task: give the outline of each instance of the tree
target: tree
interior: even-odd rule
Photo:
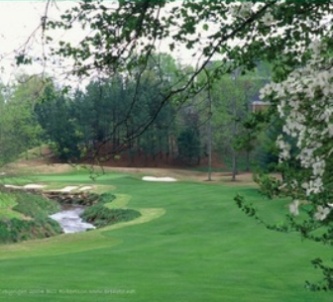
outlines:
[[[333,78],[333,44],[328,31],[318,40],[314,40],[307,51],[308,61],[292,72],[284,79],[278,83],[268,84],[262,91],[262,97],[276,103],[279,116],[284,122],[282,133],[278,136],[277,145],[280,150],[279,155],[280,167],[284,177],[279,184],[280,194],[292,197],[292,202],[289,207],[291,214],[287,227],[298,231],[306,238],[328,244],[333,244],[332,177],[331,171],[333,160],[332,156],[333,146],[331,139],[333,135],[333,115],[332,102],[333,92],[332,88]],[[314,267],[321,268],[325,277],[322,283],[315,284],[307,283],[312,290],[333,290],[332,269],[322,263],[321,259],[317,259],[313,261]],[[304,219],[298,218],[299,214],[304,214],[308,217]]]
[[[69,99],[64,96],[61,92],[56,90],[53,83],[49,81],[46,86],[40,102],[35,107],[35,111],[39,123],[44,130],[48,139],[54,143],[54,150],[61,160],[68,161],[75,161],[81,157],[81,152],[80,143],[81,135],[77,130],[75,117],[73,114],[73,108]]]
[[[178,147],[178,155],[180,160],[185,164],[190,165],[197,164],[200,159],[201,155],[200,141],[199,137],[198,130],[192,127],[190,128],[185,128],[179,135],[177,139]]]
[[[113,155],[127,153],[130,161],[136,156],[143,154],[146,162],[168,154],[170,150],[170,135],[177,135],[172,132],[176,106],[171,101],[159,110],[159,103],[154,101],[176,77],[177,67],[172,57],[165,55],[155,55],[149,63],[150,67],[143,71],[140,83],[137,83],[131,75],[117,74],[109,78],[103,77],[94,79],[82,90],[77,90],[71,95],[64,95],[61,91],[57,91],[52,83],[45,90],[43,101],[36,108],[40,122],[49,139],[55,143],[57,152],[63,160],[76,160],[83,156],[87,160],[111,160]],[[148,119],[153,119],[151,124],[139,137],[135,131]]]
[[[249,170],[250,160],[250,152],[253,151],[256,132],[249,128],[254,127],[254,123],[251,120],[251,104],[254,98],[259,94],[259,90],[263,83],[263,79],[259,78],[257,72],[240,76],[239,70],[231,76],[226,75],[217,80],[215,80],[211,88],[212,116],[212,121],[214,136],[215,150],[221,155],[226,165],[230,163],[232,174],[232,180],[235,181],[238,170],[238,159],[245,159],[246,168]]]
[[[242,2],[238,3],[199,1],[186,1],[176,6],[168,1],[121,1],[117,4],[102,1],[98,2],[85,0],[64,14],[59,21],[49,20],[45,16],[43,25],[49,35],[49,40],[52,40],[52,29],[62,28],[69,31],[77,22],[85,29],[91,29],[80,45],[72,45],[70,41],[62,41],[52,54],[74,59],[73,73],[81,77],[97,73],[108,76],[121,72],[127,72],[140,83],[146,69],[150,69],[152,56],[165,38],[169,38],[168,46],[170,51],[185,50],[197,60],[196,67],[187,74],[183,74],[167,88],[152,97],[156,108],[154,114],[146,117],[141,126],[135,130],[135,134],[141,135],[157,116],[159,110],[176,95],[181,94],[180,102],[184,102],[190,99],[224,74],[229,73],[239,67],[245,72],[254,68],[259,60],[265,60],[270,62],[277,78],[282,78],[307,59],[306,54],[300,51],[309,45],[313,36],[322,35],[326,30],[321,21],[331,14],[332,8],[329,1],[308,1],[298,2],[294,1]],[[196,80],[213,58],[219,58],[219,62],[210,72],[211,76],[205,81],[198,83]],[[138,101],[137,97],[132,95],[133,102]],[[136,90],[136,96],[140,90]]]
[[[42,130],[38,122],[34,111],[34,107],[38,100],[44,88],[44,82],[42,78],[34,76],[30,77],[26,75],[21,75],[17,84],[10,87],[4,87],[0,96],[0,110],[1,114],[0,125],[0,165],[11,161],[17,158],[21,153],[25,152],[31,148],[40,145],[42,140]]]

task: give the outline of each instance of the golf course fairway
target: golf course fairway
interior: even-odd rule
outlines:
[[[273,221],[282,221],[288,208],[288,200],[266,200],[254,186],[234,186],[223,183],[190,182],[186,181],[168,182],[145,182],[137,175],[117,173],[107,173],[93,181],[85,171],[65,174],[31,176],[31,178],[15,179],[16,183],[34,182],[52,186],[89,185],[113,192],[117,198],[105,206],[134,209],[140,212],[141,216],[133,220],[82,233],[61,235],[45,239],[0,245],[0,301],[8,302],[65,301],[99,301],[184,302],[188,301],[245,302],[302,302],[309,301],[332,302],[332,294],[323,292],[315,293],[305,289],[305,280],[316,282],[322,278],[321,274],[311,266],[310,261],[318,256],[329,262],[332,252],[330,247],[303,240],[295,233],[286,234],[267,230],[264,226],[243,214],[232,199],[239,193],[256,206],[262,216]]]

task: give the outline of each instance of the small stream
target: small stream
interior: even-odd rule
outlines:
[[[59,223],[65,233],[74,233],[83,232],[89,229],[95,229],[95,226],[89,223],[83,222],[82,218],[80,216],[84,211],[84,207],[82,206],[75,205],[71,205],[69,206],[63,207],[63,210],[50,216],[50,218],[51,218]]]

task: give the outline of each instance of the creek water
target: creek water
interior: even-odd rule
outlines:
[[[80,216],[84,211],[84,207],[75,205],[76,206],[70,205],[72,206],[67,206],[63,207],[62,211],[59,212],[49,216],[51,218],[59,223],[65,233],[74,233],[83,232],[89,229],[95,229],[95,226],[89,223],[84,222]]]

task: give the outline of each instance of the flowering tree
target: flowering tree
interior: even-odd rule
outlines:
[[[328,30],[323,36],[314,38],[307,48],[300,49],[301,53],[306,56],[306,60],[291,72],[282,81],[276,81],[266,85],[261,91],[261,98],[270,102],[276,109],[278,115],[284,122],[282,132],[278,137],[276,144],[279,150],[279,158],[280,168],[283,173],[282,180],[271,178],[268,193],[272,195],[277,194],[291,197],[292,201],[289,206],[290,214],[284,226],[274,226],[263,221],[252,206],[246,204],[240,196],[236,197],[236,202],[247,214],[254,216],[268,227],[276,230],[285,231],[295,230],[300,232],[303,237],[326,244],[333,245],[333,197],[332,176],[333,160],[332,156],[333,150],[333,52],[333,44]],[[324,264],[320,258],[313,260],[315,267],[322,269],[324,276],[324,282],[316,284],[307,283],[312,290],[333,290],[333,270]]]
[[[292,198],[289,208],[291,214],[283,228],[286,231],[291,229],[299,231],[306,238],[327,244],[333,244],[333,212],[332,161],[333,145],[332,141],[333,133],[333,57],[332,53],[333,47],[332,41],[328,32],[320,38],[316,37],[312,43],[304,51],[308,57],[306,62],[291,72],[283,81],[270,83],[261,90],[261,98],[269,101],[276,105],[279,117],[284,121],[283,129],[276,142],[279,149],[279,155],[280,167],[285,176],[281,181],[272,179],[278,186],[278,193]],[[315,267],[322,269],[325,281],[318,284],[307,284],[313,290],[333,290],[333,272],[331,268],[323,264],[322,259],[316,259],[312,261]],[[235,200],[245,210],[258,218],[253,208],[245,206],[239,197]],[[281,230],[281,226],[269,226],[272,228]],[[297,218],[302,214],[306,214],[306,218]],[[297,146],[291,151],[292,147],[290,142]]]

